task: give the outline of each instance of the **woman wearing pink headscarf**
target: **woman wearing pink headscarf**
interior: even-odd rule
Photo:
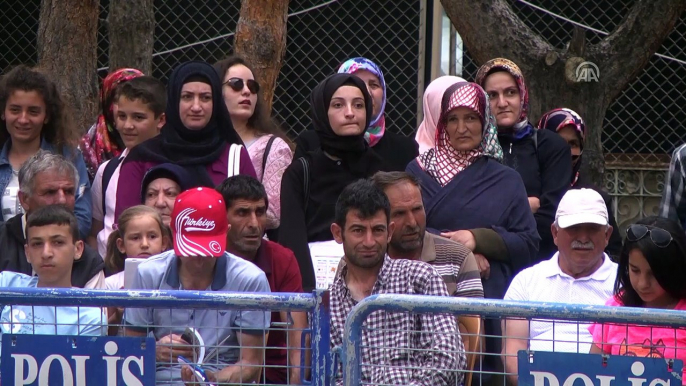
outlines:
[[[441,100],[445,91],[451,86],[459,82],[467,82],[462,78],[454,76],[446,75],[433,80],[426,89],[423,96],[423,120],[417,130],[415,141],[419,144],[419,153],[421,154],[435,147],[435,140],[436,128],[441,112]]]

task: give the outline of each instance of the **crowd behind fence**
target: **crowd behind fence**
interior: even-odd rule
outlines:
[[[352,56],[365,56],[382,65],[389,90],[386,117],[388,130],[408,135],[414,135],[421,106],[417,103],[419,86],[428,84],[428,80],[420,81],[429,51],[422,49],[422,39],[429,35],[430,23],[442,23],[428,15],[426,20],[420,16],[430,3],[439,4],[434,0],[377,0],[358,2],[335,0],[290,0],[286,52],[275,92],[273,112],[292,139],[309,126],[309,95],[313,87],[344,60]],[[612,197],[618,224],[622,228],[639,218],[656,214],[663,188],[664,176],[670,153],[686,139],[686,110],[682,109],[686,101],[686,16],[682,16],[645,68],[609,107],[603,126],[602,142],[607,161],[605,188]],[[174,66],[185,61],[200,59],[213,63],[231,53],[234,35],[240,12],[240,1],[216,2],[212,1],[174,2],[156,0],[152,75],[165,81]],[[636,0],[606,0],[602,1],[508,0],[509,5],[525,24],[556,48],[563,48],[569,43],[575,26],[584,28],[589,44],[596,44],[619,24]],[[0,43],[0,72],[19,63],[33,64],[37,62],[36,39],[41,0],[8,3],[0,12],[4,39]],[[100,0],[98,35],[98,73],[103,78],[108,72],[109,37],[108,24],[110,0]],[[466,48],[457,59],[461,64],[459,75],[472,81],[479,66]]]
[[[428,2],[422,0],[374,1],[356,2],[333,0],[290,0],[286,54],[275,94],[274,111],[292,137],[307,127],[309,120],[309,93],[316,84],[348,57],[359,55],[367,57],[381,64],[385,72],[389,90],[387,117],[390,129],[411,136],[417,125],[418,107],[416,103],[420,63],[423,59],[420,50],[420,40],[427,26],[419,15]],[[683,123],[686,119],[686,112],[681,108],[686,102],[683,90],[686,84],[686,19],[682,16],[647,66],[610,107],[604,123],[603,142],[606,154],[614,155],[609,160],[650,163],[663,169],[665,159],[686,135]],[[230,54],[240,10],[240,1],[219,2],[209,1],[187,2],[171,2],[156,0],[153,69],[153,76],[166,80],[174,66],[184,61],[198,59],[214,62]],[[589,44],[596,44],[619,24],[636,0],[610,0],[600,1],[508,0],[509,4],[524,23],[557,48],[562,48],[570,41],[574,26],[584,27]],[[0,70],[5,72],[7,67],[21,63],[36,64],[36,36],[41,2],[37,0],[14,2],[0,9],[5,38],[0,44]],[[102,0],[98,33],[98,65],[101,77],[107,73],[109,44],[108,22],[110,0]],[[462,64],[461,76],[472,80],[478,67],[467,49],[463,57],[458,59]],[[632,157],[622,158],[623,153],[631,153]]]
[[[584,329],[588,323],[613,323],[672,328],[679,330],[686,330],[686,313],[680,311],[551,303],[514,302],[498,300],[407,295],[373,295],[359,302],[347,317],[345,324],[343,346],[331,349],[329,338],[329,300],[327,291],[317,291],[311,294],[262,294],[191,291],[117,291],[27,288],[25,289],[0,289],[0,303],[5,307],[106,307],[147,308],[177,310],[215,310],[308,312],[310,325],[303,332],[312,339],[302,339],[301,347],[310,351],[300,364],[302,375],[301,384],[354,386],[365,384],[377,386],[383,383],[366,383],[361,380],[362,369],[371,368],[380,373],[393,366],[392,355],[419,355],[423,349],[415,349],[411,352],[402,352],[403,348],[383,345],[375,347],[364,346],[365,320],[374,312],[395,313],[409,313],[415,316],[448,314],[468,324],[461,337],[465,344],[464,352],[441,353],[445,355],[467,355],[466,369],[431,367],[416,370],[435,370],[450,373],[455,386],[463,384],[480,385],[505,385],[507,376],[516,378],[517,374],[506,370],[483,370],[481,364],[484,360],[483,338],[491,338],[483,333],[480,327],[484,319],[495,319],[505,322],[516,319],[526,320],[530,323],[541,323],[553,320],[557,323],[573,323]],[[371,349],[385,351],[389,360],[365,364],[363,351]],[[654,351],[646,354],[630,348],[622,354],[636,357],[649,356],[662,359],[671,357]],[[533,361],[535,351],[518,352],[520,363],[522,358]],[[289,330],[290,323],[272,325],[269,330]],[[589,350],[579,342],[567,342],[578,344],[579,350],[555,350],[585,353]],[[662,346],[658,348],[664,354],[670,350],[682,350],[686,348]],[[158,355],[157,368],[178,365],[160,360]],[[4,354],[8,345],[4,344],[2,361],[16,360]],[[407,331],[408,334],[434,334],[429,331]],[[205,358],[209,357],[213,347],[205,347]],[[492,378],[487,384],[482,381],[485,374]],[[2,339],[16,339],[21,335],[11,335]],[[674,366],[674,361],[667,360],[665,366]],[[202,365],[212,366],[210,359]],[[386,331],[373,331],[381,335]]]

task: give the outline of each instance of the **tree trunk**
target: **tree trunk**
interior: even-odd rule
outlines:
[[[152,74],[152,59],[155,23],[153,0],[110,0],[110,9],[108,21],[108,31],[110,44],[109,49],[109,72],[122,68],[136,68],[147,74]]]
[[[48,73],[56,84],[66,103],[72,110],[77,131],[81,134],[92,125],[97,113],[97,31],[99,4],[98,0],[42,0],[37,38],[38,63],[40,67]]]
[[[461,36],[469,52],[479,64],[496,57],[505,57],[517,63],[524,73],[530,96],[529,116],[534,124],[542,113],[557,107],[567,107],[576,111],[584,118],[587,128],[582,170],[597,186],[604,186],[604,159],[601,138],[603,121],[608,107],[621,92],[641,71],[669,33],[686,7],[686,0],[636,0],[632,8],[613,32],[597,44],[587,45],[582,31],[576,30],[567,50],[554,48],[519,19],[505,0],[441,0],[447,14]]]
[[[268,111],[270,111],[277,79],[282,65],[285,52],[286,41],[287,16],[289,0],[242,0],[240,15],[237,27],[234,50],[236,54],[243,56],[254,70],[256,78],[260,84],[262,92],[262,98]]]

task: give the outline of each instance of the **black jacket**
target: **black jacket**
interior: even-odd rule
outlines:
[[[418,145],[413,138],[393,133],[386,130],[383,136],[375,146],[371,148],[386,164],[383,169],[390,171],[404,171],[409,163],[418,156]],[[295,151],[294,160],[299,158],[312,151],[319,149],[320,145],[319,140],[314,130],[308,130],[303,132],[296,138],[295,142],[296,146]]]
[[[32,275],[32,267],[27,260],[24,247],[25,243],[25,238],[22,227],[22,215],[18,215],[5,222],[0,225],[0,264],[0,271],[9,271],[23,273],[28,275]],[[82,288],[87,284],[89,280],[98,274],[104,267],[103,259],[99,256],[98,252],[86,244],[84,250],[83,254],[79,260],[75,260],[72,269],[72,286]]]
[[[553,241],[551,228],[559,202],[570,186],[572,168],[571,153],[569,146],[563,138],[550,130],[534,130],[523,138],[513,140],[511,136],[499,134],[498,138],[503,149],[504,156],[503,163],[517,171],[522,178],[529,197],[537,197],[540,201],[540,207],[534,215],[537,225],[537,229],[541,239],[537,261],[532,262],[533,264],[550,258],[558,250]]]

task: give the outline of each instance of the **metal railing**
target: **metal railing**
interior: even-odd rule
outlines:
[[[300,331],[310,337],[311,344],[307,346],[305,337],[294,345],[304,353],[310,351],[308,356],[303,355],[300,362],[301,374],[301,384],[324,385],[329,378],[326,373],[330,360],[328,294],[320,290],[312,294],[294,293],[234,293],[210,291],[178,291],[122,290],[118,291],[71,289],[21,288],[0,288],[0,303],[2,309],[9,307],[9,315],[17,316],[12,310],[33,310],[30,314],[37,315],[36,308],[46,307],[50,309],[65,307],[76,307],[80,315],[93,308],[122,307],[129,309],[146,309],[168,311],[170,318],[157,325],[150,325],[148,334],[154,334],[155,329],[176,330],[172,332],[180,335],[189,325],[174,325],[170,316],[175,312],[182,313],[187,312],[196,314],[217,311],[223,314],[227,311],[245,312],[254,311],[267,313],[276,311],[303,312],[308,313],[308,326]],[[213,360],[202,364],[210,367],[227,366],[231,363],[220,363],[218,352],[241,348],[240,343],[236,348],[225,341],[202,345],[207,358],[213,353]],[[269,356],[263,352],[259,383],[265,382],[269,369],[287,373],[293,366],[287,360],[285,365],[268,365]],[[200,326],[218,335],[220,330],[230,329],[229,335],[241,334],[248,327],[219,325],[210,316],[209,325]],[[286,322],[276,326],[273,322],[265,332],[288,331],[293,323]],[[20,327],[23,322],[13,318],[4,321],[6,331],[15,331],[14,327]],[[158,355],[157,368],[179,367],[177,361],[161,360]],[[126,320],[121,323],[109,324],[111,336],[113,327],[121,334],[123,329],[132,327]],[[53,323],[59,336],[59,327],[67,326],[67,320],[56,317]],[[28,331],[45,326],[45,321],[34,320]],[[282,348],[270,346],[266,344],[260,347],[248,347],[268,350]],[[199,345],[189,343],[194,350],[200,351]],[[157,385],[168,384],[163,380],[157,379]],[[104,331],[108,326],[106,321],[102,326]],[[73,333],[69,335],[80,335],[83,333]],[[311,370],[311,376],[304,375]],[[79,324],[79,332],[83,326]]]
[[[362,354],[364,323],[368,316],[377,311],[390,312],[409,312],[413,314],[431,314],[476,315],[484,319],[489,318],[506,320],[511,319],[526,319],[530,323],[571,321],[577,323],[615,323],[626,325],[671,327],[681,330],[686,327],[686,311],[659,310],[644,308],[596,306],[592,305],[528,302],[481,299],[441,297],[432,297],[413,295],[382,294],[368,297],[361,301],[353,308],[345,322],[343,346],[339,349],[343,371],[343,386],[355,386],[368,383],[361,381]],[[505,384],[504,376],[511,375],[504,371],[490,373],[471,369],[442,369],[448,371],[471,373],[475,375],[502,375],[502,383],[490,381],[490,385]],[[500,339],[502,337],[480,334],[481,337]],[[471,384],[482,384],[479,380]],[[681,351],[686,347],[676,347]],[[467,351],[467,354],[480,354]],[[496,354],[500,358],[500,352]]]

